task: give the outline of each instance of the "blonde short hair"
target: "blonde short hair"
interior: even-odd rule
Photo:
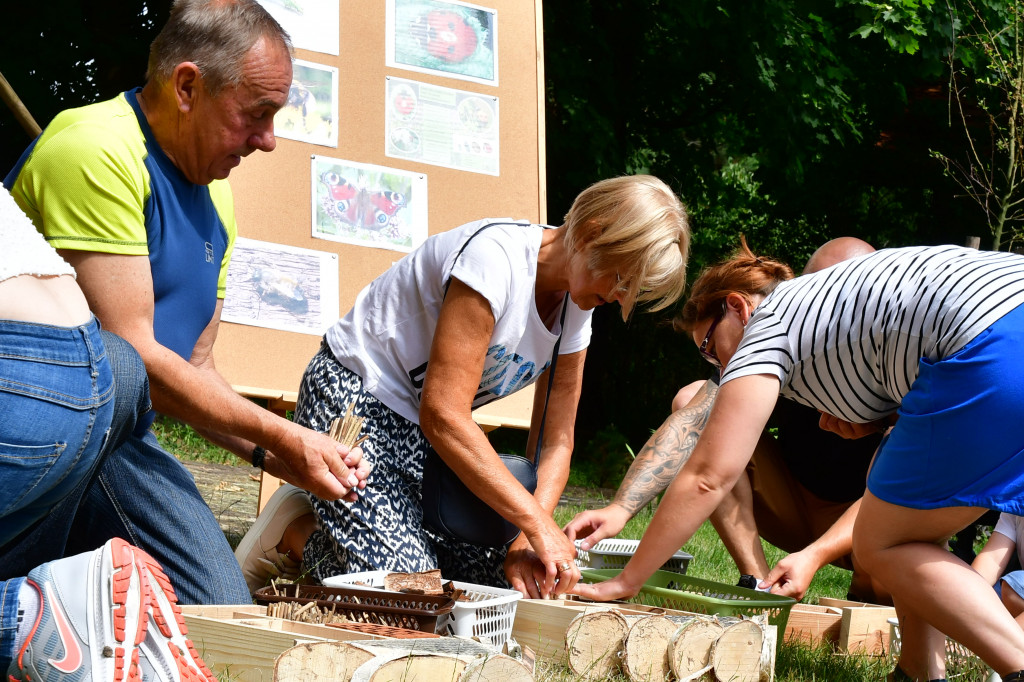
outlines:
[[[686,209],[670,188],[658,178],[648,175],[634,175],[607,179],[593,184],[578,195],[564,220],[566,247],[571,251],[578,249],[586,255],[586,267],[597,276],[615,273],[621,277],[626,293],[621,303],[623,321],[627,320],[637,303],[647,303],[647,310],[658,311],[673,305],[681,296],[684,290],[690,236],[689,221]]]
[[[260,38],[265,38],[291,52],[290,38],[281,26],[256,0],[174,0],[168,21],[151,45],[146,78],[158,83],[166,82],[180,62],[193,62],[198,66],[205,86],[214,97],[223,89],[240,84],[244,78],[243,65],[247,54]]]

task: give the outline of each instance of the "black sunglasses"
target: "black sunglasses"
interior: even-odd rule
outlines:
[[[699,351],[705,359],[718,369],[722,369],[723,365],[713,350],[708,352],[707,348],[710,340],[718,324],[723,318],[725,314],[725,309],[714,319],[709,328],[708,331],[699,347]]]

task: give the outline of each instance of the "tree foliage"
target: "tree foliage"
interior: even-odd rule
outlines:
[[[693,0],[564,0],[544,5],[548,215],[556,224],[581,189],[600,178],[647,171],[665,179],[685,200],[694,222],[691,273],[729,253],[743,232],[755,250],[783,258],[798,269],[819,243],[839,235],[859,236],[879,246],[951,242],[988,232],[988,217],[958,197],[963,191],[932,154],[964,164],[970,149],[951,97],[960,94],[976,150],[991,153],[1007,127],[996,82],[999,62],[985,48],[977,17],[985,17],[1001,56],[1013,42],[997,20],[1022,0],[889,0]],[[148,46],[166,16],[171,0],[54,0],[48,3],[16,3],[4,9],[9,29],[0,56],[0,68],[42,125],[63,108],[101,99],[142,83]],[[582,445],[613,423],[635,446],[663,419],[676,388],[710,373],[686,339],[671,332],[664,317],[638,313],[624,326],[614,310],[597,310],[576,439]],[[6,172],[29,141],[6,110],[0,112],[0,171]]]
[[[955,195],[957,189],[930,155],[931,150],[955,151],[963,144],[949,124],[944,71],[953,20],[925,0],[887,5],[855,0],[821,1],[775,0],[753,3],[728,0],[682,3],[660,0],[645,2],[569,0],[545,5],[549,214],[556,221],[580,189],[599,178],[623,173],[652,172],[669,182],[689,207],[693,220],[692,272],[727,255],[743,232],[755,250],[783,258],[799,270],[812,251],[829,238],[851,234],[880,246],[962,241],[986,228]],[[577,436],[581,443],[612,422],[636,445],[663,419],[675,389],[710,372],[690,349],[691,341],[668,332],[662,321],[638,313],[625,327],[609,311],[597,310]]]

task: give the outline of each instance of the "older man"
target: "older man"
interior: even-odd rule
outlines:
[[[861,432],[859,439],[847,440],[855,434],[837,435],[836,430],[854,425],[830,422],[812,409],[782,399],[769,422],[779,430],[776,438],[767,433],[762,437],[746,473],[710,518],[743,577],[741,585],[754,588],[762,578],[769,578],[774,592],[802,598],[815,572],[831,562],[853,571],[850,590],[862,600],[887,601],[889,595],[858,566],[851,549],[852,519],[865,488],[867,468],[881,437]],[[587,550],[600,540],[617,534],[631,517],[669,485],[688,458],[702,432],[718,389],[717,378],[683,387],[672,403],[673,412],[637,455],[612,503],[600,510],[582,512],[565,527],[570,538],[582,537]],[[817,272],[838,262],[875,251],[872,246],[858,239],[843,237],[827,242],[812,255],[803,272]],[[791,553],[770,572],[760,538]]]
[[[5,181],[15,199],[51,243],[74,267],[90,306],[106,328],[124,337],[138,350],[149,373],[154,410],[188,422],[209,439],[274,474],[331,500],[353,495],[366,474],[357,450],[350,452],[329,438],[276,416],[237,396],[215,369],[212,352],[224,296],[227,266],[236,232],[230,188],[224,178],[251,152],[274,150],[273,116],[287,101],[292,73],[288,35],[255,0],[176,0],[167,23],[152,45],[146,84],[108,101],[60,113],[26,152]],[[251,598],[229,546],[187,471],[157,444],[151,432],[134,436],[107,459],[76,514],[70,551],[92,549],[114,535],[124,537],[151,553],[165,567],[183,602],[241,603]],[[4,566],[0,573],[16,574],[22,567]]]

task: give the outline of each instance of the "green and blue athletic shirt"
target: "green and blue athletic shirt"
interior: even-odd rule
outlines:
[[[191,357],[196,342],[213,317],[218,299],[224,297],[228,264],[237,231],[230,188],[224,179],[202,186],[190,183],[159,147],[138,103],[136,88],[110,100],[61,112],[30,146],[3,183],[53,248],[150,257],[154,291],[154,333],[157,341],[187,360]]]

